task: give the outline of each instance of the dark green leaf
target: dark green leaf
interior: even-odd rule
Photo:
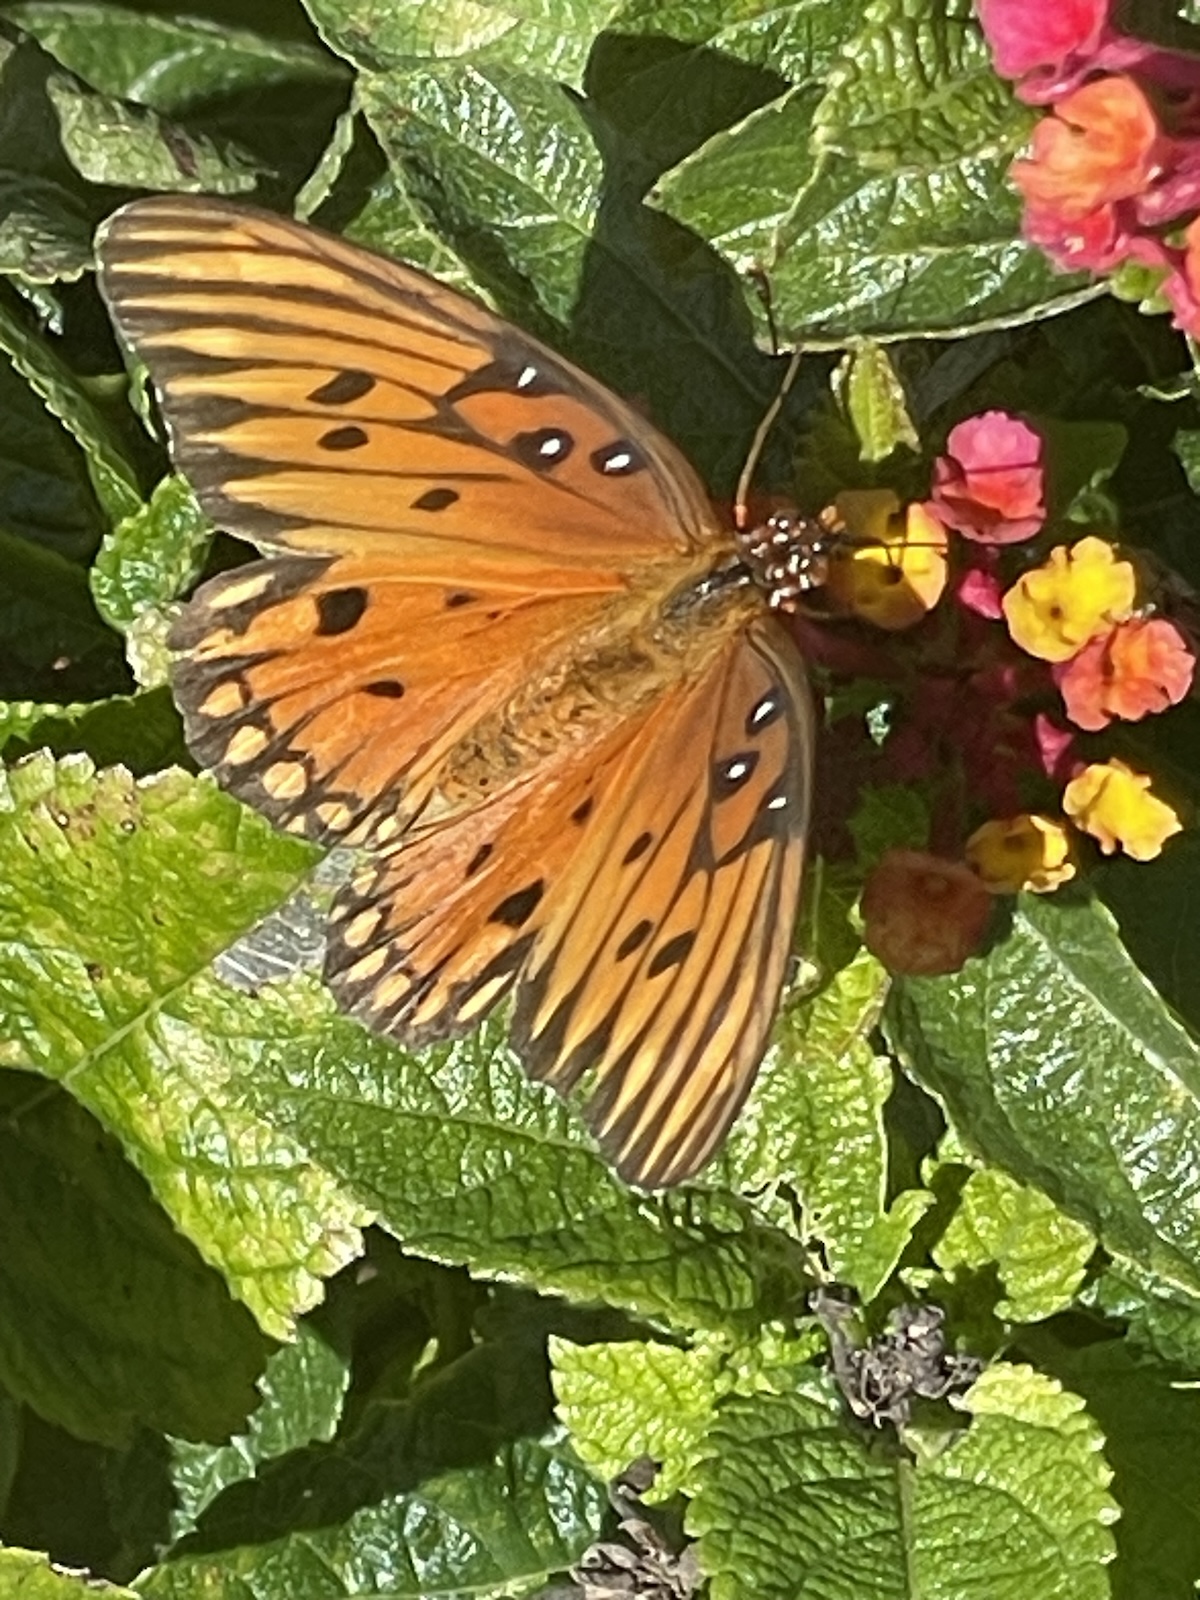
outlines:
[[[268,1348],[246,1311],[232,1303],[218,1275],[205,1265],[154,1203],[142,1179],[124,1162],[116,1145],[72,1099],[29,1074],[4,1073],[0,1082],[0,1376],[8,1391],[78,1437],[118,1445],[140,1424],[191,1437],[218,1439],[242,1424],[258,1399],[253,1388]]]
[[[905,981],[888,1013],[892,1038],[924,1084],[943,1099],[964,1141],[1023,1181],[1033,1182],[1097,1233],[1107,1249],[1193,1294],[1200,1293],[1200,1230],[1194,1200],[1200,1132],[1200,1050],[1124,952],[1109,915],[1096,903],[1059,894],[1052,900],[1022,896],[1006,938],[950,979]]]

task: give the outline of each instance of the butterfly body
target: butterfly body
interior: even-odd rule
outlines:
[[[590,1074],[589,1120],[618,1172],[643,1186],[674,1183],[698,1170],[718,1146],[752,1082],[781,992],[799,888],[811,764],[811,710],[798,654],[735,535],[719,523],[692,468],[642,417],[553,352],[421,274],[295,224],[209,200],[138,201],[111,218],[102,247],[102,284],[117,322],[155,377],[176,457],[214,521],[258,544],[267,557],[207,582],[174,626],[175,688],[191,749],[225,786],[283,827],[324,843],[362,846],[361,864],[333,906],[326,974],[342,1006],[373,1028],[411,1045],[461,1034],[513,992],[512,1039],[528,1071],[563,1092]],[[796,582],[796,556],[772,547],[770,560]]]

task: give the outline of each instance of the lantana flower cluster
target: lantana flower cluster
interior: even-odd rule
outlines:
[[[1016,81],[1016,94],[1028,103],[1049,109],[1033,130],[1029,154],[1015,162],[1011,174],[1024,199],[1023,231],[1063,269],[1105,272],[1128,266],[1152,273],[1162,300],[1173,309],[1178,327],[1200,336],[1200,57],[1130,37],[1113,26],[1114,0],[978,0],[978,13],[998,73]]]
[[[847,557],[835,563],[830,586],[841,607],[885,627],[906,628],[932,607],[948,578],[948,554],[956,556],[951,607],[937,608],[944,627],[927,628],[918,663],[920,686],[905,717],[884,744],[882,776],[902,783],[929,779],[953,767],[961,772],[966,803],[935,809],[932,847],[940,853],[890,851],[869,879],[862,907],[868,945],[895,970],[926,973],[955,970],[976,946],[988,919],[991,895],[1050,891],[1074,877],[1077,837],[1087,835],[1101,851],[1149,861],[1182,826],[1174,809],[1154,792],[1151,777],[1117,759],[1085,760],[1079,738],[1166,710],[1189,694],[1194,676],[1195,646],[1175,620],[1157,613],[1135,563],[1110,541],[1090,533],[1033,554],[1047,521],[1045,440],[1029,421],[992,410],[955,426],[934,469],[930,499],[903,509],[889,492],[843,494],[836,505],[849,536]],[[963,841],[970,809],[989,818]],[[1033,808],[1021,804],[1032,792],[1050,803]]]

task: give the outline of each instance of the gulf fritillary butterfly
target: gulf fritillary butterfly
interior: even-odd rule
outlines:
[[[283,828],[323,843],[362,846],[364,863],[334,902],[325,974],[342,1008],[407,1046],[465,1033],[513,989],[512,1040],[529,1073],[563,1093],[592,1073],[587,1119],[619,1175],[642,1188],[674,1184],[697,1172],[716,1151],[752,1084],[781,997],[795,919],[809,806],[813,716],[798,651],[772,608],[805,587],[816,552],[782,525],[741,538],[720,524],[692,467],[643,417],[546,347],[423,274],[293,222],[199,197],[134,201],[111,217],[101,239],[101,284],[116,323],[154,378],[177,461],[212,519],[269,554],[202,585],[173,628],[174,686],[191,749],[224,786]]]

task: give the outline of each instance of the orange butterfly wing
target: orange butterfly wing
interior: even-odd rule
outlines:
[[[767,1043],[790,957],[808,819],[811,766],[811,704],[795,646],[777,621],[765,616],[734,637],[704,678],[666,697],[632,742],[621,778],[597,813],[595,826],[552,891],[525,970],[513,1023],[513,1041],[532,1075],[567,1093],[585,1071],[595,1074],[587,1119],[620,1175],[646,1188],[678,1183],[708,1162],[742,1105]]]
[[[325,843],[394,837],[425,810],[444,753],[573,640],[604,629],[606,607],[639,590],[655,591],[706,567],[720,535],[696,475],[672,446],[605,389],[480,306],[422,274],[276,217],[205,199],[163,197],[132,203],[110,218],[101,243],[102,285],[117,324],[150,368],[171,433],[173,455],[217,523],[267,548],[293,552],[205,584],[171,637],[183,657],[175,677],[190,746],[224,785],[281,825]]]
[[[624,403],[540,343],[424,274],[280,218],[207,199],[164,197],[134,202],[109,219],[101,239],[102,287],[116,322],[152,373],[171,432],[173,453],[213,520],[266,548],[385,555],[414,578],[449,577],[476,561],[536,575],[539,591],[594,578],[613,587],[614,570],[687,556],[719,534],[697,476],[676,449]]]
[[[680,683],[564,774],[515,790],[459,822],[419,833],[366,867],[335,905],[327,974],[343,1005],[367,1024],[413,1045],[467,1031],[521,977],[512,1038],[530,1073],[566,1094],[586,1071],[595,1075],[587,1116],[609,1158],[625,1180],[647,1187],[677,1183],[705,1165],[739,1110],[766,1045],[789,960],[808,811],[811,706],[794,647],[779,624],[766,616],[732,637],[707,673],[691,684]]]
[[[343,1005],[378,1029],[413,1042],[463,1031],[518,984],[514,1039],[530,1071],[565,1092],[587,1070],[595,1074],[589,1117],[617,1170],[642,1185],[678,1182],[706,1162],[741,1104],[764,1046],[787,964],[807,813],[810,711],[797,654],[780,626],[736,592],[714,601],[704,584],[733,554],[693,471],[668,442],[601,386],[479,306],[418,273],[280,219],[201,199],[137,201],[111,218],[102,247],[102,282],[116,321],[152,371],[178,460],[213,519],[277,553],[204,585],[175,627],[176,688],[193,750],[224,784],[282,825],[323,840],[365,843],[373,853],[334,906],[327,974]]]

